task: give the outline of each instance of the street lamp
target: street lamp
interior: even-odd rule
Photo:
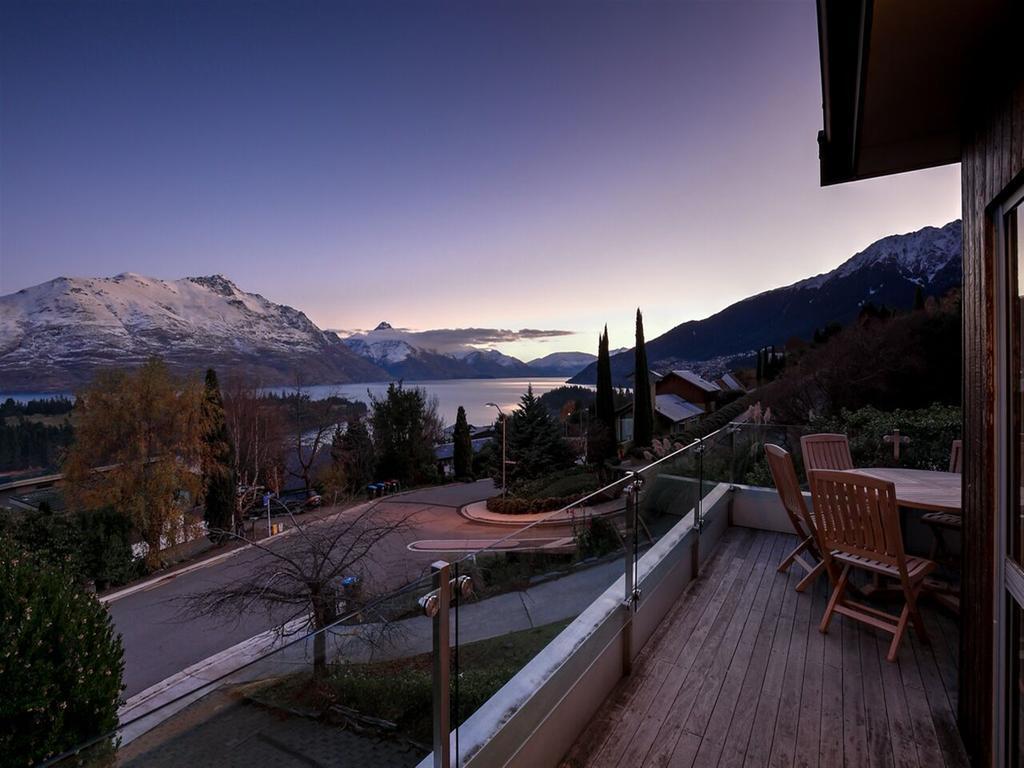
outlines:
[[[502,497],[505,498],[507,490],[506,477],[506,468],[507,464],[506,455],[506,430],[507,426],[505,416],[500,406],[492,402],[487,402],[486,406],[496,408],[501,418],[502,426]]]

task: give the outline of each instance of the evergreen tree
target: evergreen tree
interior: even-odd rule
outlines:
[[[914,302],[913,306],[915,311],[922,310],[925,308],[925,297],[922,285],[917,285],[915,291]]]
[[[464,408],[459,405],[453,434],[454,448],[453,462],[454,466],[454,474],[457,479],[472,478],[472,462],[473,456],[471,435]]]
[[[650,446],[653,436],[653,405],[649,380],[649,371],[645,346],[641,311],[638,307],[636,316],[635,364],[634,379],[634,419],[633,440],[635,445],[641,447]]]
[[[218,538],[218,534],[212,532],[233,531],[237,484],[234,467],[233,442],[228,431],[222,397],[216,372],[211,368],[206,371],[203,409],[204,408],[205,441],[206,447],[204,464],[205,498],[204,517],[212,538]]]
[[[351,492],[360,492],[373,478],[376,460],[373,443],[365,421],[357,417],[352,417],[343,432],[339,424],[335,431],[331,448],[332,464],[339,469],[345,488]]]
[[[0,536],[0,660],[0,753],[4,765],[33,766],[115,728],[124,666],[122,642],[107,611],[93,595],[86,594],[70,574],[23,551],[12,542]],[[105,759],[115,746],[104,738],[85,753],[88,764],[114,764]]]
[[[615,406],[610,357],[608,332],[606,325],[603,334],[599,336],[599,346],[597,362],[597,375],[594,412],[594,418],[590,425],[587,444],[588,461],[595,464],[600,463],[607,459],[615,457],[617,449],[615,425]]]
[[[380,479],[396,479],[404,483],[418,483],[434,480],[436,476],[434,446],[441,437],[442,427],[437,411],[436,400],[429,400],[424,390],[417,388],[406,389],[400,384],[391,383],[383,400],[372,397],[372,413],[373,441],[377,458],[377,472]]]
[[[562,436],[560,426],[529,386],[527,392],[522,396],[519,407],[508,417],[507,432],[508,484],[512,488],[518,483],[530,480],[572,465],[574,459],[571,448]],[[501,469],[499,465],[497,472],[499,478]]]

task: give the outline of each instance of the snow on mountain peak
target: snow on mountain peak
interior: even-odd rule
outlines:
[[[386,321],[382,321],[373,329],[376,331],[389,330],[393,330],[393,326]]]

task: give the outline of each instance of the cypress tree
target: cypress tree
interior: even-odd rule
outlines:
[[[204,397],[205,441],[206,445],[204,474],[205,486],[205,506],[204,517],[209,531],[233,531],[237,483],[234,468],[234,451],[226,421],[222,398],[216,373],[212,368],[206,372]]]
[[[634,379],[634,423],[633,436],[634,444],[641,447],[650,446],[653,436],[653,405],[649,381],[649,370],[645,345],[641,311],[638,307],[636,316],[635,364]]]
[[[472,478],[472,460],[473,456],[471,436],[464,407],[459,405],[453,435],[454,447],[453,454],[454,474],[457,479]]]
[[[917,285],[915,290],[914,303],[914,310],[917,311],[925,309],[925,298],[923,289],[921,285]]]
[[[607,326],[605,326],[604,331],[599,337],[599,345],[597,363],[597,376],[594,411],[595,415],[588,431],[587,453],[590,463],[599,463],[616,455],[615,407]]]

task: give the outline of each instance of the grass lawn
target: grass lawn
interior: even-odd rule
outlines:
[[[400,660],[360,664],[333,664],[326,678],[316,684],[308,674],[294,675],[273,683],[252,697],[266,703],[325,711],[333,704],[338,703],[356,710],[363,715],[384,719],[396,723],[399,735],[427,745],[432,739],[432,693],[431,654],[425,654]],[[452,723],[462,723],[569,624],[567,620],[463,645],[459,654],[458,697],[456,701],[454,657],[453,653]]]

